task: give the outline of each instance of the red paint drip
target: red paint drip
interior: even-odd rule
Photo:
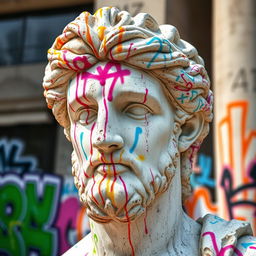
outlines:
[[[94,128],[96,123],[94,122],[91,128],[90,135],[90,164],[92,167],[92,163],[91,160],[93,152],[92,141],[92,136]]]
[[[89,124],[88,119],[89,119],[90,111],[88,108],[86,111],[87,113],[86,122],[87,126]]]
[[[124,207],[125,211],[128,224],[128,238],[132,253],[131,255],[134,256],[135,254],[133,245],[131,239],[131,230],[130,226],[131,224],[128,213],[127,209],[128,199],[128,194],[127,189],[125,183],[120,175],[119,177],[123,185],[125,193],[126,198],[126,202]]]
[[[102,151],[101,156],[100,158],[101,162],[105,163],[106,161],[105,160],[104,151],[103,153]],[[105,166],[104,167],[105,169]]]
[[[96,181],[95,183],[94,173],[92,177],[93,177],[93,182],[94,182],[91,188],[91,191],[92,197],[94,201],[97,205],[99,204],[97,200],[94,196],[93,189],[95,185]]]
[[[144,220],[145,234],[148,234],[147,221],[147,211],[146,209]]]
[[[113,151],[110,156],[111,160],[111,163],[113,167],[114,173],[114,179],[111,186],[111,190],[109,191],[113,192],[114,186],[115,183],[117,178],[116,173],[116,169],[115,165],[113,161]]]
[[[78,96],[78,90],[80,77],[80,73],[78,73],[76,79],[76,99],[78,103],[87,108],[88,108],[88,105],[86,103],[82,102]],[[85,80],[84,85],[85,87],[86,82]]]
[[[148,89],[146,87],[145,92],[146,90],[144,97],[144,99],[142,103],[144,104],[146,102],[148,93]]]
[[[130,43],[130,44],[126,58],[127,60],[129,58],[131,51],[131,50],[133,43]]]
[[[81,163],[82,163],[82,158],[79,148],[77,141],[77,137],[76,132],[77,125],[75,122],[74,129],[74,135],[75,145],[77,149],[78,153]]]
[[[103,165],[104,175],[102,179],[99,184],[98,191],[102,201],[102,202],[104,206],[105,202],[101,192],[101,187],[102,183],[105,179],[107,176],[107,174],[105,170],[105,164]]]
[[[149,150],[148,141],[149,130],[148,126],[149,122],[148,124],[147,114],[145,114],[145,124],[146,128],[145,131],[146,129],[146,134],[145,138],[146,142],[146,152],[150,151]]]
[[[71,104],[69,102],[69,106],[73,113],[74,112],[76,111],[73,109]]]
[[[87,175],[85,171],[83,171],[83,172],[87,179],[88,177],[89,179],[88,173]]]
[[[152,176],[152,181],[151,182],[153,186],[154,184],[154,177],[151,169],[150,167],[151,178]]]

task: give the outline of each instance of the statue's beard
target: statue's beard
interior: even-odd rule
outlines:
[[[142,215],[152,203],[156,196],[166,191],[173,178],[177,164],[178,153],[176,140],[174,136],[173,136],[168,147],[168,150],[162,153],[157,167],[148,166],[145,162],[134,159],[131,154],[127,154],[123,153],[122,159],[129,159],[130,165],[126,171],[116,175],[110,175],[107,173],[113,172],[114,165],[104,165],[104,173],[95,172],[93,177],[87,178],[83,175],[75,153],[73,152],[72,158],[73,168],[73,173],[75,177],[76,185],[79,190],[80,200],[84,203],[87,208],[87,212],[88,216],[98,222],[107,222],[114,220],[121,222],[126,222],[131,221]]]

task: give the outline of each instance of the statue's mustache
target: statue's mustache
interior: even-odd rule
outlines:
[[[138,176],[140,175],[140,165],[139,160],[136,159],[136,155],[134,154],[127,153],[123,151],[121,152],[116,151],[110,154],[100,154],[95,152],[91,157],[90,160],[86,161],[84,168],[84,170],[89,177],[92,177],[98,170],[101,174],[104,173],[108,173],[109,170],[109,175],[116,175],[125,171],[130,171],[134,173]]]

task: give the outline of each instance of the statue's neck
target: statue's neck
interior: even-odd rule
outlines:
[[[106,255],[110,256],[114,255],[119,256],[130,255],[138,255],[142,256],[147,255],[198,255],[198,250],[197,252],[200,229],[201,226],[186,216],[182,209],[179,191],[175,191],[174,181],[167,191],[157,198],[156,197],[154,204],[148,208],[146,213],[132,222],[124,223],[119,223],[112,221],[110,223],[102,224],[97,223],[91,220],[92,234],[94,250],[98,256],[101,255]],[[186,253],[185,248],[189,248],[188,254],[179,254],[182,253]],[[185,241],[186,246],[183,245]]]

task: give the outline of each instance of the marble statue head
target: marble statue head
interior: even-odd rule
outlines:
[[[101,8],[93,15],[85,11],[65,27],[62,34],[57,38],[48,52],[48,62],[43,83],[46,100],[56,119],[64,128],[66,136],[72,143],[74,150],[72,154],[73,173],[76,187],[78,188],[81,201],[87,206],[88,215],[97,222],[108,222],[112,220],[123,222],[134,219],[139,216],[163,193],[167,190],[175,174],[180,175],[181,196],[183,201],[189,196],[191,189],[189,179],[191,172],[193,159],[208,131],[212,116],[212,93],[210,89],[210,82],[202,59],[193,46],[181,39],[176,28],[170,25],[159,25],[149,14],[141,13],[133,17],[127,12],[112,8]]]

